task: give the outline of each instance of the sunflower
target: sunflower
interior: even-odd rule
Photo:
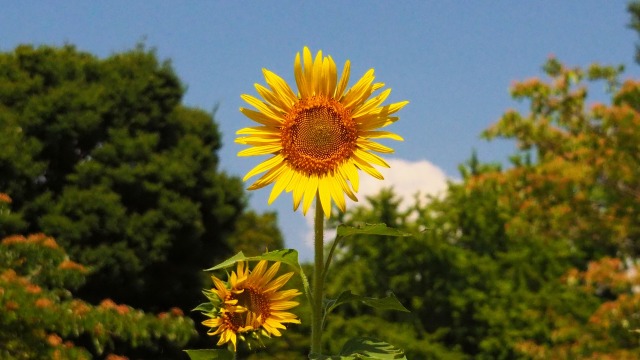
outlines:
[[[278,277],[272,281],[279,269],[281,263],[275,262],[271,267],[267,268],[267,261],[263,260],[250,272],[245,262],[238,262],[236,272],[232,272],[229,278],[228,284],[214,276],[212,278],[215,287],[207,293],[214,305],[213,310],[204,314],[211,317],[201,323],[211,328],[207,333],[212,336],[221,335],[217,345],[221,345],[230,342],[235,352],[237,345],[237,337],[251,334],[271,336],[281,336],[280,329],[285,329],[284,323],[301,323],[295,315],[286,311],[300,304],[290,299],[301,294],[297,289],[279,290],[292,277],[293,272],[287,273]]]
[[[359,183],[359,169],[378,179],[384,179],[373,165],[390,167],[381,157],[373,153],[392,153],[393,149],[371,140],[385,138],[402,141],[401,137],[388,131],[376,130],[387,126],[398,120],[393,114],[406,105],[408,101],[382,105],[392,90],[388,89],[371,98],[374,92],[384,87],[384,83],[374,83],[374,70],[370,69],[349,89],[350,62],[346,61],[339,82],[337,76],[336,66],[331,56],[323,57],[322,51],[318,51],[314,60],[309,49],[304,46],[302,59],[298,52],[294,64],[294,74],[298,90],[296,94],[283,79],[271,71],[262,69],[269,89],[257,83],[255,88],[264,101],[245,93],[241,98],[258,110],[239,108],[242,113],[261,125],[238,130],[236,142],[252,146],[239,152],[239,156],[274,155],[247,172],[244,181],[260,173],[267,172],[247,189],[255,190],[274,183],[269,199],[269,205],[285,190],[292,193],[294,212],[302,202],[303,214],[307,211],[317,194],[326,217],[330,216],[332,199],[341,211],[345,211],[345,194],[355,202]]]

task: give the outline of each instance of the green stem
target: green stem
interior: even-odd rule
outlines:
[[[314,259],[313,282],[312,326],[311,341],[311,354],[321,354],[322,315],[324,294],[324,253],[323,255],[324,246],[323,237],[324,215],[318,194],[316,196],[316,205],[314,235],[314,250],[315,254]]]

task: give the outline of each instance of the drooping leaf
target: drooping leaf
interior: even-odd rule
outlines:
[[[298,252],[293,249],[282,249],[273,251],[260,255],[249,257],[245,256],[242,250],[232,257],[213,267],[205,270],[206,271],[212,271],[230,267],[240,261],[258,261],[262,260],[285,263],[295,268],[299,268],[300,266],[298,260]]]
[[[235,264],[240,261],[244,261],[248,259],[247,258],[241,250],[240,252],[228,259],[211,268],[206,269],[203,271],[212,271],[221,269],[233,266]]]
[[[233,353],[225,349],[203,349],[201,350],[185,350],[191,360],[233,360],[234,358]]]
[[[406,312],[411,312],[403,306],[398,300],[392,292],[387,297],[381,298],[372,298],[354,294],[349,290],[345,290],[335,299],[328,301],[326,313],[328,314],[339,305],[349,302],[360,302],[368,306],[381,310],[392,310]]]
[[[383,341],[372,338],[364,337],[359,337],[351,339],[345,343],[339,355],[329,356],[331,355],[313,354],[309,355],[309,359],[314,360],[388,360],[407,359],[403,350]]]
[[[366,337],[352,338],[343,346],[340,355],[345,356],[350,356],[354,359],[378,359],[382,360],[401,359],[406,359],[403,350],[385,342],[375,339]]]

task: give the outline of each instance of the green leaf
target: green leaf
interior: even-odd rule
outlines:
[[[204,349],[202,350],[184,350],[188,355],[191,360],[234,360],[234,354],[226,349]]]
[[[361,338],[355,338],[348,341],[343,347],[340,353],[341,356],[348,356],[354,359],[377,359],[381,360],[402,359],[407,360],[403,350],[385,342],[376,339],[365,337]]]
[[[297,251],[293,249],[284,249],[272,251],[261,255],[250,257],[246,257],[241,251],[232,257],[213,267],[205,270],[206,271],[212,271],[230,267],[240,261],[261,261],[259,260],[276,261],[285,263],[296,268],[300,268]]]
[[[407,359],[403,350],[385,342],[372,338],[361,337],[363,338],[355,338],[350,340],[345,343],[339,355],[332,356],[319,354],[309,354],[309,360],[386,360]]]
[[[237,262],[247,260],[247,257],[243,254],[242,250],[232,257],[213,267],[205,270],[203,271],[212,271],[225,268],[230,267],[237,263]]]
[[[211,312],[214,308],[214,304],[210,302],[204,302],[206,303],[202,303],[192,310],[193,311],[207,312]]]
[[[354,294],[349,290],[341,292],[337,299],[328,300],[326,313],[329,313],[338,306],[345,303],[357,301],[374,308],[381,310],[393,310],[405,312],[411,312],[403,306],[392,292],[386,298],[374,298],[366,297]]]
[[[392,236],[403,237],[412,236],[411,234],[404,232],[394,228],[387,227],[387,225],[383,223],[378,224],[364,224],[364,225],[355,227],[343,225],[339,225],[337,229],[337,237],[344,237],[359,234],[373,235]]]

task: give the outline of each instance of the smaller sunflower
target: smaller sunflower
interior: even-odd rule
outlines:
[[[267,267],[267,261],[261,260],[251,272],[245,262],[238,262],[236,272],[232,271],[227,284],[213,275],[214,288],[205,292],[213,304],[213,310],[204,314],[210,317],[201,324],[211,328],[207,334],[212,336],[221,335],[217,345],[222,345],[230,342],[235,352],[237,348],[237,338],[249,335],[281,336],[280,329],[286,329],[283,323],[301,323],[296,315],[287,311],[300,304],[290,299],[302,294],[296,289],[280,290],[292,276],[293,272],[286,273],[272,280],[279,270],[280,262],[275,262],[271,267]]]

